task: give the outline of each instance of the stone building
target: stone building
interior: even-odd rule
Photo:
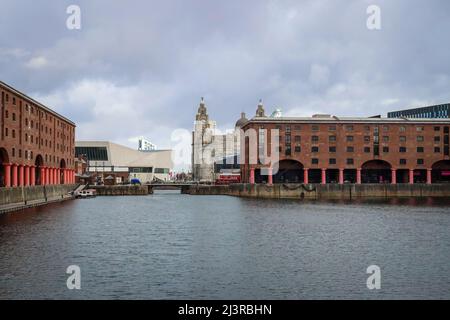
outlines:
[[[260,104],[255,116],[244,125],[245,139],[242,140],[243,148],[241,171],[243,181],[251,183],[339,183],[427,183],[450,182],[449,132],[450,120],[446,119],[367,118],[361,117],[339,117],[328,115],[316,115],[312,117],[266,117],[264,109]],[[264,161],[265,156],[276,161]],[[276,149],[271,145],[276,143]],[[252,154],[256,156],[252,160]]]
[[[221,165],[230,164],[228,161],[237,162],[240,151],[240,128],[248,121],[245,116],[245,112],[241,114],[241,118],[236,122],[235,127],[225,133],[218,132],[216,121],[210,119],[208,114],[206,105],[202,97],[198,110],[194,124],[194,129],[192,135],[192,173],[194,181],[210,182],[215,181],[217,174],[216,169]]]
[[[68,184],[74,182],[74,156],[75,134],[75,124],[71,121],[21,92],[0,81],[1,98],[0,147],[0,187],[12,187],[57,184]]]

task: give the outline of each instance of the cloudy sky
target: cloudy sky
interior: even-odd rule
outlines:
[[[176,1],[120,0],[38,0],[0,0],[0,79],[39,100],[77,123],[77,138],[84,140],[109,140],[135,147],[134,137],[143,135],[163,148],[171,147],[171,132],[177,128],[191,129],[200,97],[205,96],[210,117],[216,120],[221,128],[231,128],[243,110],[253,117],[259,98],[263,99],[268,112],[279,106],[285,115],[310,115],[314,113],[329,113],[337,115],[367,115],[384,114],[391,110],[436,103],[450,102],[450,0],[415,1],[407,0],[366,1],[362,0],[280,0],[276,1],[254,0],[182,0]],[[70,30],[66,27],[67,7],[76,3],[81,9],[81,30]],[[366,25],[368,5],[377,4],[381,10],[381,30],[369,30]]]

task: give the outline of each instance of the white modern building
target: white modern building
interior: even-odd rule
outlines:
[[[172,150],[139,151],[122,145],[106,141],[77,141],[75,144],[76,157],[82,155],[86,158],[88,165],[87,169],[88,173],[102,179],[114,177],[116,183],[125,183],[131,181],[131,179],[139,179],[141,183],[147,183],[156,180],[166,181],[170,180],[170,174],[173,168],[172,155]]]
[[[157,150],[157,146],[148,140],[143,137],[140,137],[138,141],[138,150],[141,151],[153,151]]]

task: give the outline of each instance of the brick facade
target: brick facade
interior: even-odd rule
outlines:
[[[244,182],[261,182],[271,183],[275,182],[330,183],[343,183],[347,182],[360,183],[427,183],[447,181],[450,174],[449,141],[449,133],[450,121],[446,119],[409,119],[363,118],[340,118],[329,116],[323,116],[308,118],[276,118],[256,116],[243,127],[244,133],[253,128],[257,133],[255,139],[245,138],[245,161],[241,168]],[[259,150],[260,142],[259,130],[265,131],[265,151],[270,157],[271,141],[271,132],[274,128],[279,130],[279,169],[277,175],[270,175],[273,165],[249,163],[249,150]]]
[[[75,135],[75,124],[71,121],[58,114],[40,103],[2,82],[0,82],[1,99],[0,104],[1,109],[0,134],[0,186],[12,187],[32,185],[66,184],[74,182],[74,157]]]

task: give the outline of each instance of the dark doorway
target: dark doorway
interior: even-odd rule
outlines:
[[[333,184],[339,183],[339,169],[327,169],[326,174],[326,182],[329,183],[335,183]]]
[[[450,160],[443,160],[436,162],[432,167],[432,182],[435,183],[450,183]]]
[[[66,163],[64,159],[61,159],[60,162],[60,174],[59,178],[60,184],[64,184],[65,174]]]
[[[5,168],[3,164],[5,164],[9,163],[9,158],[6,149],[2,148],[0,148],[0,187],[5,187]]]
[[[427,181],[427,170],[423,169],[416,169],[418,170],[414,170],[414,183],[426,183]]]
[[[281,160],[279,164],[278,172],[274,175],[273,182],[276,183],[303,183],[304,179],[304,171],[303,166],[300,162],[293,160]]]
[[[259,184],[260,183],[268,183],[268,173],[267,169],[256,169],[255,172],[255,183]]]
[[[344,183],[356,183],[357,170],[355,169],[345,169],[344,172]]]
[[[320,169],[310,169],[309,172],[309,183],[314,184],[318,184],[322,183],[322,170]]]
[[[396,170],[396,177],[397,183],[409,183],[409,169],[400,169]]]
[[[43,183],[42,179],[41,170],[44,164],[43,158],[41,155],[37,155],[35,161],[35,184],[38,185],[42,185]]]

